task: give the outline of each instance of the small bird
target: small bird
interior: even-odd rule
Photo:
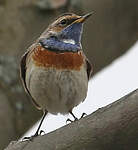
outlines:
[[[48,26],[48,27],[32,45],[28,49],[21,59],[20,69],[20,73],[23,85],[26,91],[30,96],[33,102],[37,109],[42,110],[44,114],[37,130],[34,136],[39,135],[39,131],[42,123],[45,117],[48,112],[56,115],[58,113],[65,114],[69,113],[73,116],[76,121],[77,119],[72,112],[73,108],[85,100],[87,93],[88,86],[88,82],[91,76],[92,72],[92,65],[86,57],[82,49],[81,42],[82,31],[84,22],[92,13],[87,14],[82,16],[77,15],[73,13],[65,13],[57,18],[53,23]]]

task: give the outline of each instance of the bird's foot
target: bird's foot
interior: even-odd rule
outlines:
[[[40,134],[38,135],[44,135],[46,133],[42,130],[40,130]]]
[[[68,122],[71,123],[78,120],[79,119],[75,117],[74,120],[69,119],[69,117],[66,121],[66,125]]]
[[[80,120],[78,118],[73,115],[72,115],[74,118],[74,120],[69,119],[69,117],[66,121],[66,125],[69,121],[71,123],[75,121]],[[80,119],[88,115],[85,113],[83,113],[80,118]]]
[[[85,113],[84,112],[81,116],[82,119],[84,117],[88,115]]]
[[[26,140],[33,141],[34,138],[40,135],[46,134],[45,133],[42,129],[39,134],[38,132],[37,132],[33,135],[29,137],[25,137],[21,140],[24,141]]]

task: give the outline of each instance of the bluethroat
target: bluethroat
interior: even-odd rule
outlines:
[[[71,113],[75,120],[77,119],[73,113],[72,114],[72,109],[76,106],[81,102],[85,100],[87,93],[88,86],[88,82],[91,76],[92,71],[92,67],[90,62],[86,57],[82,49],[81,42],[81,38],[83,26],[84,21],[91,15],[91,13],[81,16],[71,13],[66,13],[57,18],[40,36],[28,49],[25,54],[21,57],[20,71],[22,82],[26,91],[30,96],[32,101],[36,107],[44,112],[42,119],[38,128],[34,136],[37,136],[40,129],[42,123],[45,117],[48,112],[54,114],[60,113],[63,114]]]

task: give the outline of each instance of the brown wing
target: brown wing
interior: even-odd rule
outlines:
[[[87,71],[88,81],[90,79],[92,75],[93,69],[92,65],[88,59],[86,57],[86,63]]]
[[[29,50],[22,56],[20,64],[20,74],[23,85],[25,90],[30,96],[34,105],[36,106],[36,108],[40,110],[41,108],[35,101],[31,95],[27,87],[25,79],[26,75],[26,62],[27,56],[29,52]]]

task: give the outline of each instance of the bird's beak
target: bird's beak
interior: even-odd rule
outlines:
[[[77,23],[83,23],[86,19],[87,21],[87,17],[88,19],[93,13],[92,11],[91,13],[87,13],[87,14],[82,16],[75,21]]]

